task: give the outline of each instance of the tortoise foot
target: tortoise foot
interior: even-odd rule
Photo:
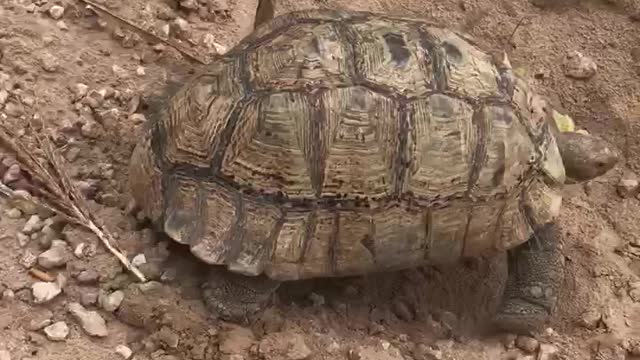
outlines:
[[[504,292],[502,302],[495,317],[495,324],[502,330],[520,334],[529,334],[542,330],[546,322],[550,320],[552,312],[556,305],[563,277],[563,257],[558,246],[555,224],[550,223],[536,227],[529,241],[508,252],[508,279]]]
[[[229,271],[222,267],[216,266],[211,269],[206,282],[202,285],[203,297],[205,304],[210,312],[223,320],[240,324],[246,324],[250,322],[251,318],[266,307],[273,294],[279,286],[280,282],[269,279],[263,275],[254,277],[252,276],[246,276]]]
[[[542,306],[517,298],[515,299],[509,299],[503,302],[494,318],[494,325],[501,330],[512,333],[524,335],[530,335],[541,330],[550,319],[551,313]]]

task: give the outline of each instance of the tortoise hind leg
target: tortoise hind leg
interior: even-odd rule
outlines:
[[[502,301],[495,318],[495,324],[503,330],[517,333],[526,334],[541,330],[549,318],[556,305],[563,274],[563,257],[558,246],[556,225],[551,223],[537,227],[529,241],[508,252],[508,278]]]
[[[279,286],[280,282],[270,279],[263,275],[257,276],[247,276],[232,272],[221,266],[212,266],[206,281],[202,286],[203,290],[203,299],[209,311],[218,316],[223,320],[238,323],[247,323],[251,317],[263,309]]]

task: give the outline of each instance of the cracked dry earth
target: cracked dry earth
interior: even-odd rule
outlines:
[[[4,0],[0,2],[0,119],[27,143],[46,126],[71,175],[96,214],[117,237],[119,245],[153,282],[137,284],[93,235],[46,212],[12,201],[3,201],[0,208],[0,360],[147,359],[269,359],[425,360],[430,359],[640,359],[640,204],[636,174],[640,169],[640,32],[637,1],[616,1],[366,0],[276,0],[274,13],[309,7],[373,10],[443,22],[469,33],[487,50],[505,49],[517,70],[533,79],[536,88],[576,121],[577,126],[607,139],[624,154],[625,161],[606,176],[588,184],[567,186],[561,218],[563,250],[567,265],[562,301],[549,328],[532,338],[496,333],[487,325],[506,277],[504,258],[483,259],[447,268],[426,268],[346,279],[308,281],[288,284],[279,289],[275,303],[249,328],[210,319],[197,290],[203,267],[183,249],[138,224],[127,212],[126,163],[155,97],[202,65],[182,57],[172,47],[147,42],[145,37],[95,15],[79,0]],[[253,28],[256,0],[165,0],[95,1],[113,13],[161,37],[168,37],[202,60],[230,48]],[[2,181],[17,190],[27,187],[28,179],[11,158],[1,158]]]

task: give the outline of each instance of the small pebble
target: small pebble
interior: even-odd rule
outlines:
[[[4,105],[7,101],[9,97],[9,93],[4,89],[0,89],[0,105]]]
[[[98,292],[88,291],[89,292],[84,292],[81,294],[80,301],[82,305],[87,306],[91,306],[96,304],[99,296]]]
[[[76,101],[81,99],[87,95],[89,89],[87,85],[82,83],[76,83],[73,90]]]
[[[34,300],[34,303],[38,304],[45,303],[51,300],[57,296],[62,292],[61,286],[59,284],[52,282],[35,282],[31,287]]]
[[[125,295],[123,291],[118,290],[108,295],[99,296],[98,300],[103,309],[109,312],[112,312],[118,309],[123,300]]]
[[[66,243],[61,240],[53,240],[50,249],[42,253],[38,257],[38,264],[46,269],[50,269],[64,265],[70,260],[69,252],[68,252]]]
[[[82,258],[84,255],[83,251],[86,245],[85,243],[79,243],[74,250],[74,256],[76,256],[78,258]]]
[[[190,35],[191,29],[190,25],[185,19],[178,17],[172,23],[171,30],[175,33],[177,37],[183,39],[187,39]]]
[[[126,70],[121,67],[117,65],[113,65],[112,67],[112,71],[114,74],[115,75],[120,78],[125,78],[127,75]]]
[[[38,259],[30,250],[26,250],[19,262],[23,266],[27,269],[31,268],[37,264]]]
[[[640,188],[640,182],[634,177],[625,177],[620,180],[616,187],[617,193],[623,198],[627,198],[635,196]]]
[[[132,355],[132,350],[128,347],[124,345],[119,345],[115,347],[115,352],[121,356],[125,359],[129,359]]]
[[[60,29],[64,31],[68,30],[68,26],[67,25],[63,20],[59,20],[56,24],[56,26]]]
[[[11,208],[5,211],[5,213],[8,218],[15,219],[22,217],[22,213],[19,209],[15,208]]]
[[[16,235],[17,240],[20,247],[24,247],[29,243],[30,239],[30,237],[21,232],[18,232]]]
[[[594,309],[589,309],[583,313],[580,319],[580,325],[588,329],[592,330],[597,328],[602,318],[602,316],[600,312]]]
[[[52,324],[52,320],[51,319],[53,315],[51,311],[45,309],[42,311],[35,311],[28,325],[27,329],[31,331],[37,331],[46,327]]]
[[[83,284],[87,284],[94,283],[98,281],[99,275],[95,270],[90,269],[82,271],[78,274],[77,278],[78,282],[82,283]]]
[[[48,339],[52,341],[63,341],[67,337],[69,333],[69,329],[66,323],[62,321],[57,322],[52,324],[44,328],[44,331]]]
[[[143,264],[147,263],[147,261],[145,255],[142,253],[138,254],[131,260],[132,265],[136,266],[137,267],[142,265]]]
[[[64,7],[57,5],[53,5],[49,10],[49,16],[55,20],[59,20],[63,15],[65,10]]]
[[[105,337],[108,335],[108,331],[105,320],[95,311],[88,311],[80,303],[71,303],[67,305],[67,309],[80,325],[87,334],[98,337]]]
[[[22,231],[25,235],[31,235],[31,234],[39,231],[43,228],[44,224],[41,220],[39,216],[34,214],[28,219],[23,228]]]
[[[577,51],[573,51],[568,53],[566,58],[565,65],[565,75],[573,78],[580,79],[587,79],[592,77],[596,74],[597,70],[597,64],[590,58]]]
[[[533,353],[537,350],[539,346],[539,342],[535,338],[527,336],[520,336],[515,340],[515,345],[520,349],[528,353]]]
[[[540,344],[540,347],[538,356],[536,360],[554,360],[559,350],[557,347],[551,344]]]
[[[54,55],[47,53],[45,53],[41,58],[41,65],[44,70],[48,72],[55,72],[57,71],[59,67],[59,63],[58,59]]]
[[[179,335],[168,327],[165,326],[161,328],[161,329],[157,334],[159,340],[170,348],[177,348],[179,343]]]
[[[21,169],[19,165],[18,164],[14,164],[9,167],[9,168],[5,173],[3,176],[2,181],[5,184],[9,184],[16,181],[21,179],[22,178]]]
[[[145,68],[141,66],[138,66],[136,69],[136,74],[139,76],[144,76],[145,74]]]

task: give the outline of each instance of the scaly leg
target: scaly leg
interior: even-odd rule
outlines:
[[[546,224],[536,228],[529,241],[508,252],[508,278],[502,301],[495,318],[496,325],[503,330],[523,334],[530,334],[541,329],[549,319],[556,305],[563,276],[563,257],[558,247],[556,224]]]
[[[229,271],[221,266],[213,266],[209,273],[207,281],[202,285],[204,301],[210,311],[224,320],[237,323],[247,323],[252,316],[263,309],[279,286],[280,282],[270,279],[263,275],[257,276],[246,276]]]

